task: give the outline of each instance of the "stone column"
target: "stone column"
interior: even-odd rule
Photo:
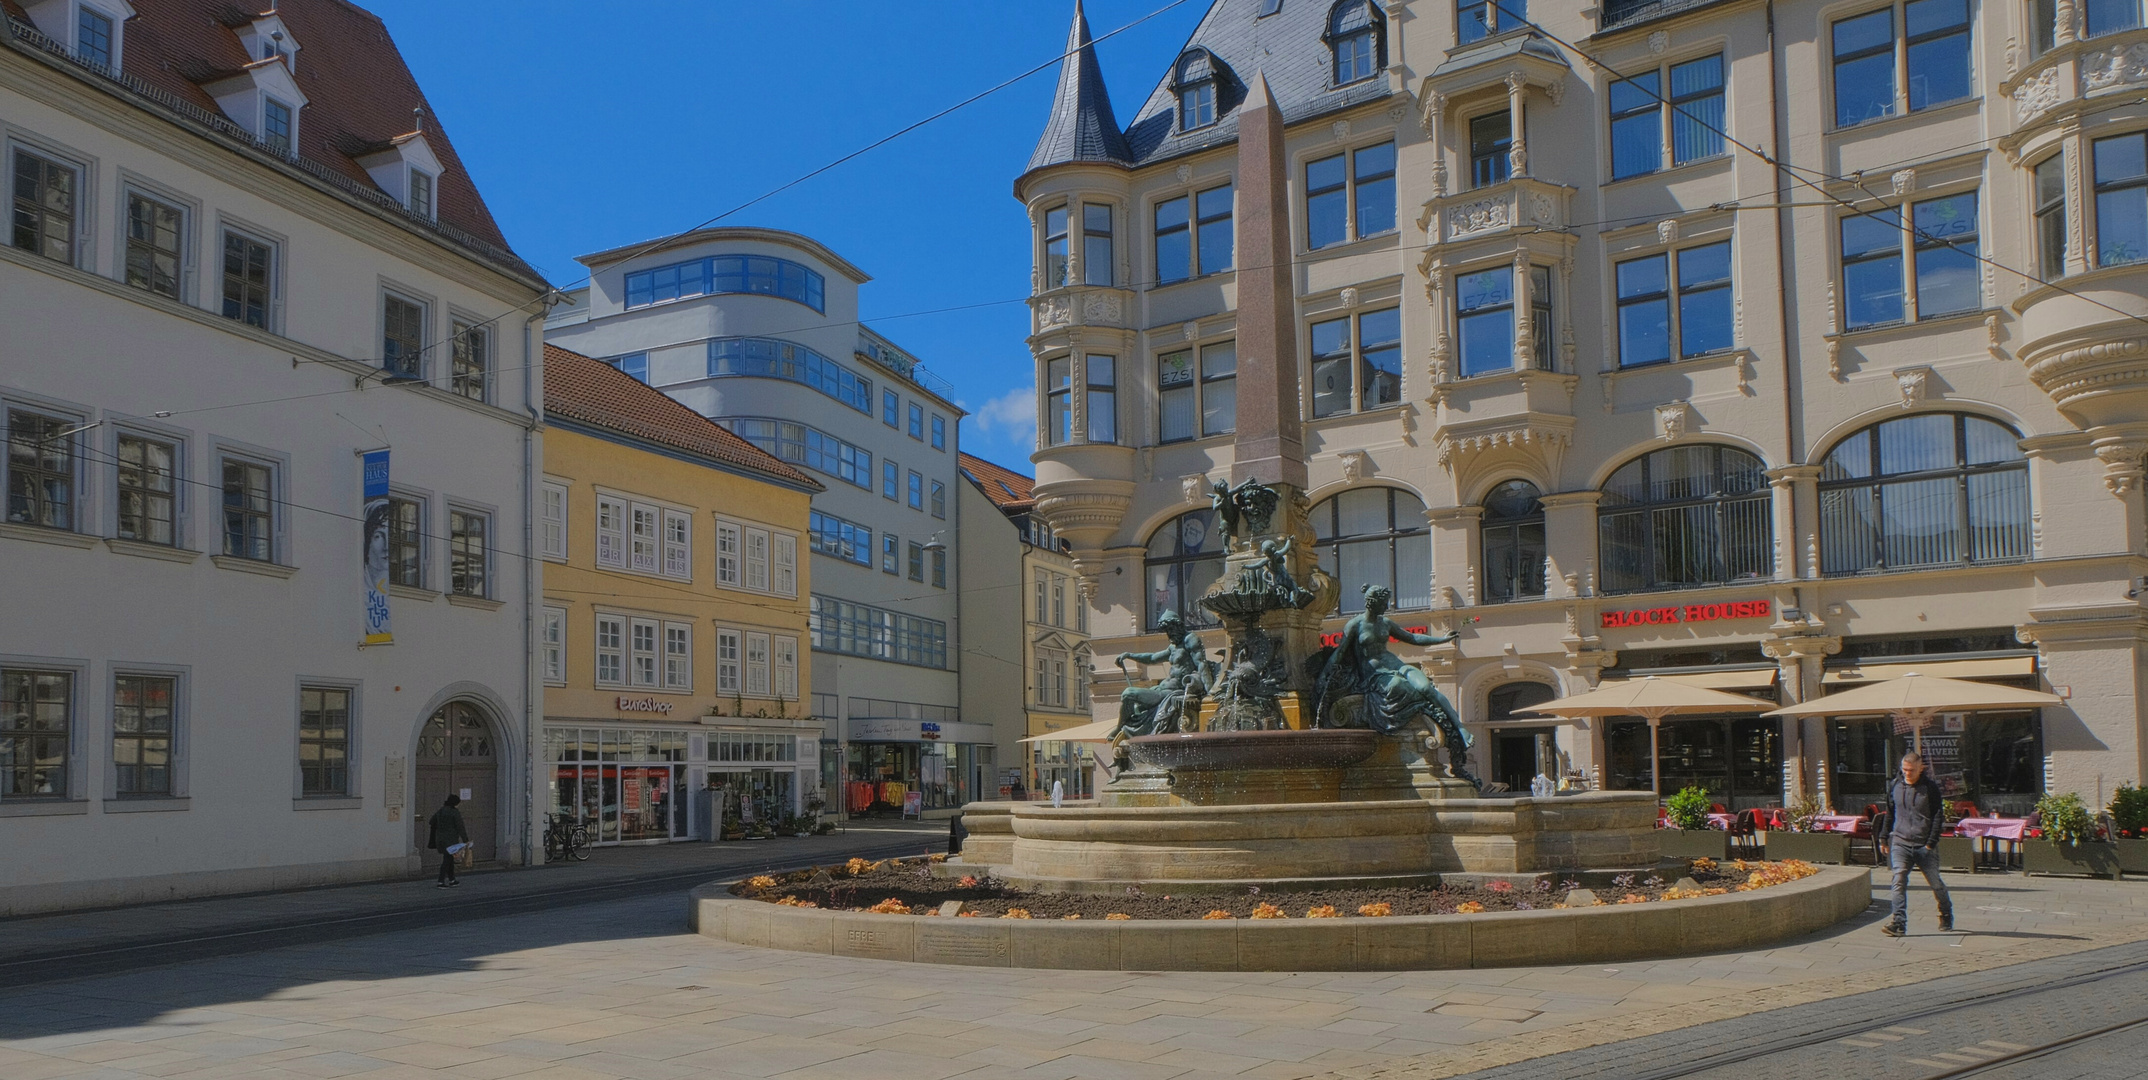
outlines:
[[[1432,175],[1432,193],[1435,198],[1447,195],[1448,169],[1444,144],[1444,117],[1446,102],[1444,95],[1436,92],[1428,92],[1424,98],[1421,116],[1421,125],[1427,137]]]
[[[1533,313],[1534,289],[1531,271],[1530,253],[1526,247],[1516,254],[1513,264],[1514,344],[1514,371],[1528,371],[1536,369],[1535,355],[1536,347]]]
[[[1527,86],[1526,77],[1518,71],[1508,73],[1504,80],[1508,90],[1511,142],[1510,157],[1510,176],[1519,178],[1528,175],[1527,166],[1528,157],[1524,116]]]
[[[1478,560],[1477,532],[1484,513],[1481,505],[1428,508],[1425,515],[1432,530],[1431,543],[1434,585],[1433,608],[1473,606],[1477,601],[1476,567]]]
[[[1592,591],[1593,575],[1589,572],[1597,547],[1596,507],[1602,492],[1592,490],[1546,494],[1539,499],[1545,510],[1547,551],[1558,583],[1572,577],[1578,582],[1577,594],[1587,595]]]
[[[1774,521],[1774,580],[1789,581],[1806,576],[1818,576],[1818,566],[1803,567],[1801,561],[1808,553],[1798,539],[1801,533],[1817,529],[1817,481],[1819,466],[1793,465],[1768,470],[1766,474],[1772,490],[1772,510]]]

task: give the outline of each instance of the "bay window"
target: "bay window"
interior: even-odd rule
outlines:
[[[2035,165],[2033,172],[2034,224],[2039,258],[2038,271],[2045,279],[2054,279],[2066,275],[2067,231],[2066,208],[2066,183],[2064,173],[2064,153],[2060,152]]]
[[[1511,165],[1512,133],[1510,115],[1506,110],[1472,118],[1469,123],[1470,170],[1473,186],[1481,188],[1504,182],[1509,178]]]
[[[1115,357],[1090,353],[1085,359],[1087,441],[1093,443],[1111,443],[1116,441]]]
[[[1454,300],[1461,378],[1512,370],[1516,361],[1516,321],[1515,270],[1504,265],[1481,271],[1456,275]],[[1540,370],[1554,370],[1552,349],[1554,333],[1550,271],[1544,267],[1530,267],[1530,324],[1533,352],[1531,361]]]
[[[1083,279],[1085,284],[1093,286],[1111,286],[1113,282],[1113,245],[1112,208],[1107,205],[1084,203],[1083,208]]]
[[[1046,422],[1044,430],[1046,445],[1063,445],[1072,442],[1071,357],[1060,357],[1046,362]]]
[[[2148,133],[2136,133],[2099,139],[2093,143],[2096,241],[2098,266],[2126,265],[2148,259]]]
[[[1488,37],[1506,33],[1523,27],[1527,18],[1526,0],[1459,0],[1457,7],[1457,32],[1458,44],[1467,44]]]
[[[1068,284],[1069,251],[1068,242],[1068,228],[1070,205],[1047,210],[1045,218],[1045,248],[1044,287],[1048,289],[1062,287]]]

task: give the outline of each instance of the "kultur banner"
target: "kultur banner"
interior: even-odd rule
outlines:
[[[389,451],[384,449],[363,453],[363,535],[365,602],[363,645],[381,645],[393,643],[387,592],[390,558]]]

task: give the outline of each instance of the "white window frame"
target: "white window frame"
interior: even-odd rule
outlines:
[[[570,492],[569,485],[544,480],[540,485],[539,530],[540,555],[549,561],[564,562],[568,557],[568,511]]]
[[[716,524],[716,584],[738,588],[743,582],[741,563],[742,553],[742,526],[719,518]]]
[[[67,265],[91,270],[88,247],[92,234],[89,217],[93,207],[90,190],[92,179],[91,168],[80,155],[63,152],[54,147],[10,137],[6,142],[4,159],[0,160],[6,171],[5,193],[12,208],[17,154],[26,153],[46,160],[73,173],[73,203],[70,212]],[[46,259],[40,250],[25,253]],[[12,235],[7,243],[12,247]]]
[[[665,621],[662,626],[662,648],[661,677],[664,689],[691,693],[693,688],[692,669],[692,626],[683,622]]]
[[[744,667],[745,681],[744,696],[764,698],[771,696],[771,634],[749,631],[744,635],[745,641]]]
[[[266,287],[267,293],[263,314],[265,325],[255,328],[274,334],[281,332],[285,292],[282,281],[287,240],[280,235],[242,222],[220,217],[215,235],[216,240],[213,252],[214,272],[206,275],[205,292],[213,287],[213,302],[205,305],[221,317],[247,326],[243,318],[225,315],[226,284],[223,267],[228,237],[233,235],[267,249]]]
[[[773,558],[772,591],[777,595],[794,598],[797,594],[797,578],[796,574],[798,537],[788,533],[775,533],[773,537]]]
[[[542,611],[542,620],[540,632],[540,654],[544,682],[548,685],[565,685],[564,659],[567,612],[563,607],[545,606]]]
[[[770,534],[766,529],[744,528],[743,577],[743,587],[751,591],[769,592]]]
[[[599,566],[624,569],[627,565],[626,522],[629,505],[625,500],[599,493],[597,497],[597,511],[595,524],[596,540],[596,561]]]
[[[595,618],[595,633],[593,637],[596,664],[594,680],[598,685],[619,686],[626,685],[627,617],[599,611]]]
[[[740,631],[720,626],[717,630],[717,693],[736,696],[743,693],[742,662],[743,649]]]
[[[383,371],[394,371],[388,367],[386,353],[388,306],[393,301],[415,306],[419,314],[418,335],[416,343],[415,367],[406,373],[421,379],[429,379],[428,370],[433,367],[431,354],[432,334],[434,330],[434,306],[432,301],[420,293],[383,281],[376,306],[378,318],[376,337],[380,354],[379,362]]]
[[[494,574],[498,541],[496,529],[497,517],[491,510],[463,504],[450,503],[447,507],[448,559],[443,568],[444,578],[441,582],[451,594],[489,600],[495,585]],[[479,556],[478,588],[472,592],[457,592],[454,587],[453,559],[455,554],[454,519],[458,515],[482,522],[483,536]]]
[[[775,677],[775,691],[777,698],[785,700],[797,700],[799,696],[799,640],[793,635],[774,635],[773,640],[773,658]]]
[[[626,647],[628,661],[627,682],[634,687],[652,689],[658,687],[661,656],[662,624],[660,620],[642,617],[630,617],[628,621],[629,636]]]
[[[436,220],[439,193],[437,175],[412,167],[409,171],[410,175],[406,185],[406,191],[408,198],[408,209],[415,215],[428,220]],[[421,176],[425,182],[427,197],[423,205],[419,205],[417,197],[417,181]]]
[[[179,211],[178,297],[166,297],[191,306],[198,277],[198,245],[195,229],[199,216],[199,204],[194,200],[176,195],[129,173],[122,172],[118,226],[113,232],[115,262],[113,278],[126,285],[128,276],[127,256],[130,244],[131,204],[136,197]],[[145,287],[128,286],[155,295],[163,295]]]
[[[639,573],[658,574],[661,568],[661,552],[662,512],[657,506],[640,503],[630,503],[627,520],[628,530],[628,569]]]
[[[691,580],[691,515],[681,511],[666,509],[662,513],[662,567],[664,576],[685,580]]]

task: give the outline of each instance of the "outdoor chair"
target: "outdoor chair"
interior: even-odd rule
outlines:
[[[1758,855],[1760,846],[1759,829],[1761,811],[1750,809],[1738,812],[1728,831],[1731,847],[1742,855]]]

